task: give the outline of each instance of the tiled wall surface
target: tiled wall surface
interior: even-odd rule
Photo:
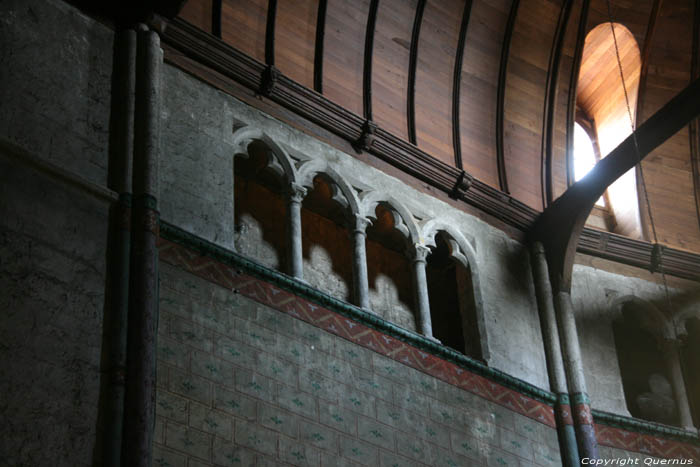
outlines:
[[[161,309],[159,322],[157,416],[154,465],[187,466],[221,465],[380,466],[478,466],[561,465],[555,429],[316,327],[170,265],[161,262]]]

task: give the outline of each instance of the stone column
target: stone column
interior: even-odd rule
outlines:
[[[158,305],[158,242],[159,213],[157,209],[158,185],[158,154],[160,143],[160,82],[162,55],[158,34],[142,25],[137,35],[134,129],[133,194],[129,295],[126,383],[122,454],[122,465],[145,467],[151,465],[152,450],[155,416],[155,393],[156,383],[155,366]]]
[[[300,280],[303,280],[303,261],[302,238],[301,211],[301,204],[307,192],[306,188],[294,183],[289,187],[288,195],[287,212],[287,232],[288,250],[289,254],[288,259],[288,274]]]
[[[371,222],[366,218],[355,214],[352,219],[353,225],[352,235],[353,245],[353,280],[355,304],[359,307],[368,310],[370,309],[368,279],[366,251],[366,229]]]
[[[681,366],[679,349],[682,342],[676,339],[665,339],[661,344],[661,348],[665,361],[665,365],[668,369],[671,384],[679,416],[680,426],[686,429],[694,430],[692,417]]]
[[[590,401],[587,392],[574,313],[569,292],[559,291],[556,295],[555,307],[558,315],[558,321],[564,360],[564,364],[571,396],[573,418],[578,444],[578,451],[581,458],[598,459],[598,451],[590,405]]]
[[[420,333],[424,336],[433,339],[428,290],[426,272],[426,259],[430,252],[429,248],[423,245],[418,244],[414,244],[410,252],[410,258],[412,262],[414,275],[413,274],[414,281],[415,301],[418,314],[418,328]]]
[[[107,394],[107,411],[104,434],[103,466],[116,467],[121,466],[121,453],[123,424],[127,342],[127,325],[128,309],[130,238],[132,183],[132,165],[134,134],[134,101],[137,33],[134,29],[118,29],[115,33],[113,59],[109,154],[109,186],[119,194],[119,201],[110,209],[109,294],[109,307],[105,313],[105,327],[108,331],[108,354],[109,390]]]
[[[575,467],[579,465],[579,458],[573,419],[572,416],[565,371],[562,355],[551,286],[545,252],[541,243],[537,242],[531,247],[534,282],[539,311],[548,370],[551,388],[557,396],[557,402],[555,408],[555,413],[563,463],[567,467]]]

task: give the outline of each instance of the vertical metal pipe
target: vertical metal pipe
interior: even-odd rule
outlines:
[[[303,280],[303,256],[301,210],[301,205],[307,191],[305,188],[293,183],[289,190],[287,208],[287,218],[288,250],[289,254],[288,263],[288,270],[290,275],[298,279]]]
[[[555,412],[560,448],[564,465],[568,467],[574,467],[579,465],[579,458],[573,421],[563,360],[562,355],[551,286],[544,248],[540,242],[536,242],[532,247],[532,265],[536,295],[537,299],[546,357],[551,388],[557,396],[557,403],[555,407]]]
[[[141,26],[137,36],[134,142],[133,187],[134,192],[132,218],[129,299],[125,409],[122,454],[122,466],[150,466],[151,462],[155,412],[155,391],[156,385],[155,364],[158,303],[158,253],[157,246],[159,214],[157,210],[158,184],[158,153],[160,140],[159,121],[160,99],[160,69],[162,61],[162,51],[157,33]]]
[[[433,338],[428,291],[426,272],[426,260],[430,251],[428,247],[418,244],[413,245],[411,259],[413,267],[414,277],[414,290],[419,323],[418,322],[419,331],[422,335],[429,338]]]
[[[590,401],[587,392],[580,349],[572,303],[569,292],[559,291],[556,295],[555,305],[557,313],[560,334],[562,341],[563,354],[569,389],[571,390],[571,399],[573,411],[573,418],[578,444],[578,450],[581,458],[598,459],[598,451],[590,405]]]
[[[367,265],[366,250],[366,229],[369,224],[369,219],[355,214],[353,221],[354,222],[352,235],[353,241],[353,266],[354,280],[355,304],[360,307],[367,310],[370,309]]]
[[[121,451],[124,405],[129,275],[131,197],[131,166],[133,151],[133,131],[136,46],[136,32],[131,29],[122,29],[115,32],[112,83],[112,99],[110,121],[110,156],[109,187],[119,193],[119,200],[112,208],[110,213],[111,235],[110,247],[109,286],[110,293],[109,312],[105,314],[108,339],[108,359],[107,368],[109,383],[107,398],[107,418],[104,435],[103,464],[108,467],[119,467],[121,460]]]

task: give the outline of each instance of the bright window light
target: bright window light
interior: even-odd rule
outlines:
[[[575,123],[574,134],[574,173],[575,181],[578,181],[591,171],[597,162],[594,150],[593,144],[588,134],[580,124]],[[596,206],[605,207],[603,196],[596,201]]]

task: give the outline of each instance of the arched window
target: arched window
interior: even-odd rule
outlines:
[[[632,33],[621,24],[607,22],[598,25],[589,32],[585,41],[578,80],[576,106],[578,111],[577,123],[589,122],[589,128],[581,127],[589,137],[596,135],[592,144],[598,160],[605,157],[632,133],[630,114],[635,120],[635,114],[641,67],[641,58],[638,45]],[[588,221],[598,227],[635,238],[642,238],[642,233],[635,169],[631,169],[611,185],[598,205],[607,209],[608,215],[603,225],[595,225],[594,215]],[[582,132],[578,129],[578,142],[575,128],[574,159],[569,161],[570,169],[578,180],[583,166],[590,163],[587,146],[582,137]],[[614,28],[627,94],[626,99],[620,72],[613,34]]]

